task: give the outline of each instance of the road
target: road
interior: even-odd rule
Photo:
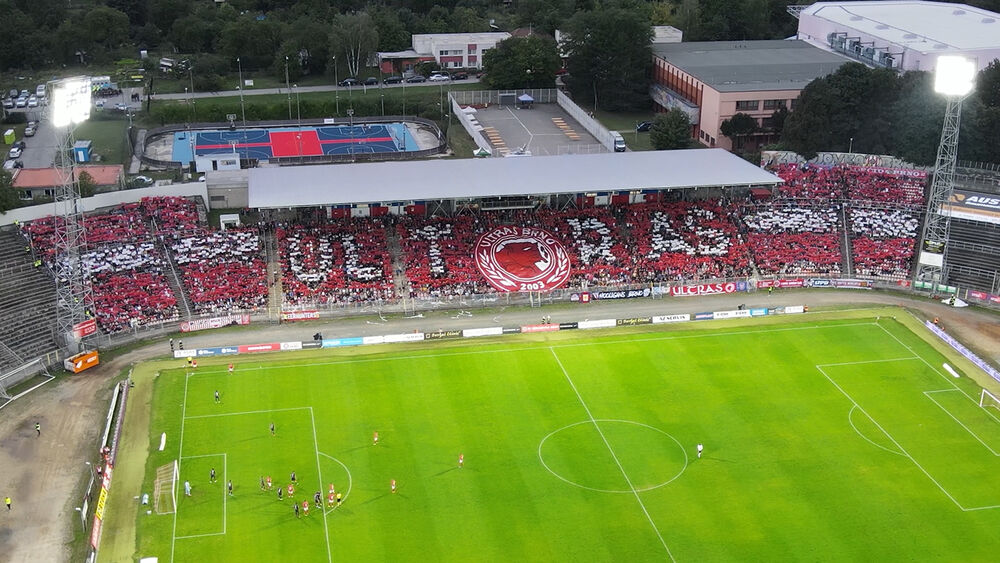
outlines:
[[[183,93],[153,94],[153,100],[179,100],[221,97],[237,97],[241,94],[239,90],[226,90],[228,91],[208,92]],[[304,93],[317,92],[329,92],[357,90],[367,91],[367,89],[379,88],[379,86],[366,87],[362,86],[352,87],[344,87],[331,84],[327,85],[291,87],[292,92]],[[288,94],[289,88],[273,88],[251,89],[243,91],[244,96],[261,95],[275,95]],[[411,87],[442,85],[446,87],[451,84],[459,84],[478,83],[479,79],[471,77],[469,79],[451,82],[427,82],[409,85]],[[381,88],[388,89],[407,88],[406,83],[382,85]]]

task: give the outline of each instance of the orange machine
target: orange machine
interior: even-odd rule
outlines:
[[[66,370],[72,373],[78,373],[98,365],[99,363],[99,355],[97,350],[86,351],[71,357],[64,360],[64,366]]]

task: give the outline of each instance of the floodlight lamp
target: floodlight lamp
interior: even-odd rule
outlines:
[[[81,123],[89,118],[91,109],[91,84],[88,77],[77,77],[59,81],[54,84],[52,100],[53,113],[52,122],[55,127],[64,127]]]
[[[935,91],[941,94],[958,97],[967,95],[973,89],[976,70],[976,65],[972,60],[959,56],[941,56],[937,59],[934,85]]]

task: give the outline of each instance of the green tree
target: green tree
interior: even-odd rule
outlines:
[[[407,10],[394,10],[383,7],[376,7],[369,12],[378,35],[378,51],[400,51],[410,47],[410,34],[399,15],[404,14],[412,17],[412,13]]]
[[[745,141],[745,138],[757,132],[759,129],[756,119],[747,114],[741,112],[736,114],[731,118],[723,121],[720,125],[720,133],[734,141],[734,147],[738,149],[742,149]]]
[[[1000,107],[1000,60],[994,59],[985,69],[980,72],[976,82],[976,92],[980,100],[985,106],[992,107]]]
[[[12,175],[6,170],[0,170],[0,214],[4,214],[8,211],[20,206],[21,202],[16,190],[12,184]]]
[[[359,13],[341,14],[336,17],[331,27],[330,34],[330,54],[337,57],[338,65],[342,61],[348,72],[348,76],[358,76],[362,67],[366,64],[370,56],[378,46],[378,32],[370,16],[364,12]]]
[[[649,105],[648,85],[652,61],[651,45],[652,31],[649,22],[636,12],[618,8],[599,8],[592,11],[578,12],[564,25],[567,36],[562,48],[568,53],[567,68],[569,72],[568,86],[576,99],[593,105],[595,109],[617,111],[646,109]]]
[[[284,34],[282,24],[276,21],[267,20],[259,21],[248,15],[244,15],[226,25],[221,30],[218,42],[218,51],[232,61],[232,66],[236,67],[236,59],[240,58],[243,70],[254,70],[271,67],[275,54],[279,50]]]
[[[78,174],[77,181],[78,190],[81,197],[90,197],[94,195],[96,190],[96,184],[93,177],[87,171],[83,171]]]
[[[673,108],[667,112],[656,115],[650,128],[650,142],[655,150],[669,150],[686,148],[690,146],[691,134],[691,126],[690,119],[687,114],[677,108]]]
[[[537,36],[528,37],[512,37],[499,42],[494,49],[487,50],[483,56],[483,62],[488,87],[496,89],[537,88],[553,88],[556,73],[561,66],[561,62],[554,40]]]

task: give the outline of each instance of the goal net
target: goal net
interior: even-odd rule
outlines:
[[[985,408],[990,407],[1000,410],[1000,400],[994,395],[983,388],[980,400],[980,406]]]
[[[177,486],[179,478],[179,471],[178,462],[175,460],[169,464],[159,467],[156,472],[156,477],[154,485],[154,509],[157,514],[170,514],[176,511],[176,500]]]

